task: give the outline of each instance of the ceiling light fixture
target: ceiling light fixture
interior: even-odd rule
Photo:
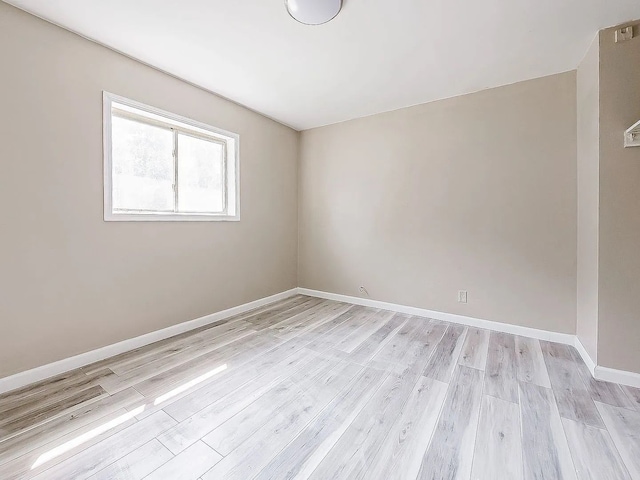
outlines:
[[[294,19],[301,23],[309,25],[318,25],[323,24],[333,19],[340,12],[342,5],[342,0],[285,0],[285,4],[288,12]]]

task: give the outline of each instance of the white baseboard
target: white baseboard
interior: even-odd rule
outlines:
[[[29,370],[18,373],[8,377],[0,378],[0,394],[52,377],[128,351],[207,325],[292,296],[297,293],[297,288],[290,290],[234,307],[202,317],[159,330],[84,353]]]
[[[638,388],[640,388],[640,374],[636,373],[599,366],[595,366],[595,378],[599,380],[611,382]]]
[[[387,310],[445,321],[485,329],[574,346],[578,351],[593,376],[598,380],[607,381],[640,388],[640,374],[613,369],[596,365],[576,335],[555,332],[485,320],[466,316],[435,311],[414,307],[379,301],[375,300],[320,291],[299,287],[297,290],[298,294]]]
[[[589,369],[592,375],[595,379],[596,364],[588,353],[583,345],[576,335],[574,345],[581,357],[584,362]]]
[[[455,314],[434,311],[420,308],[302,288],[293,289],[186,322],[87,352],[0,379],[0,394],[40,381],[143,346],[201,327],[298,294],[338,301],[440,320],[459,324],[575,346],[592,374],[597,379],[640,388],[640,374],[598,366],[593,361],[575,335],[561,333],[508,324]]]
[[[445,321],[464,325],[517,335],[574,346],[576,335],[560,333],[498,322],[460,315],[435,311],[414,307],[385,302],[364,298],[350,296],[302,288],[298,288],[299,294],[359,305],[387,310]]]

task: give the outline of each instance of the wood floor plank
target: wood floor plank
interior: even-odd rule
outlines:
[[[336,360],[348,363],[352,363],[360,365],[363,367],[368,366],[375,368],[370,365],[366,363],[361,363],[353,361],[349,353],[339,350],[329,348],[322,352],[314,351],[312,352],[320,358]],[[380,370],[385,370],[388,368],[380,368]]]
[[[358,376],[355,381],[351,384],[323,410],[321,414],[315,419],[283,450],[257,475],[256,480],[268,480],[275,479],[284,480],[308,478],[322,460],[357,416],[390,373],[366,367]]]
[[[437,320],[429,320],[419,317],[412,317],[407,321],[415,323],[416,327],[406,346],[406,350],[400,361],[401,366],[416,374],[422,374],[425,370],[428,362],[435,356],[447,329],[447,324]],[[400,369],[399,373],[404,374],[404,369]]]
[[[350,353],[354,351],[359,346],[373,335],[380,327],[384,325],[394,316],[394,312],[383,310],[367,309],[366,321],[350,335],[347,336],[337,343],[334,348]]]
[[[382,326],[373,333],[356,348],[350,353],[349,358],[357,363],[365,364],[374,358],[374,357],[387,343],[400,328],[407,322],[407,317],[395,314]]]
[[[246,363],[257,356],[270,350],[284,342],[280,339],[265,334],[260,336],[248,338],[241,342],[235,342],[191,359],[159,374],[134,383],[135,388],[147,398],[156,398],[189,381],[220,367],[225,366],[226,369],[235,368]]]
[[[583,361],[578,351],[572,347],[568,347],[578,372],[592,399],[599,402],[634,410],[636,406],[635,402],[628,396],[620,385],[609,382],[597,380],[594,378],[586,365]]]
[[[222,456],[204,443],[200,441],[192,445],[181,453],[173,458],[146,477],[145,480],[195,480],[210,469],[222,459]]]
[[[136,417],[141,419],[163,408],[178,421],[182,421],[218,399],[268,371],[281,365],[277,365],[306,346],[307,341],[297,337],[287,340],[277,340],[271,336],[275,342],[275,347],[267,343],[261,346],[248,349],[235,356],[231,356],[232,361],[219,365],[221,369],[224,364],[225,369],[207,378],[207,371],[202,375],[185,386],[172,389],[170,395],[166,394],[161,397],[150,397],[145,411]],[[175,402],[177,407],[171,407]],[[306,356],[312,358],[314,354]]]
[[[316,298],[309,298],[304,302],[274,315],[272,312],[267,312],[251,317],[244,318],[245,320],[253,324],[255,328],[259,330],[266,329],[281,322],[294,317],[299,314],[308,314],[312,313],[323,306],[327,300]]]
[[[510,402],[518,403],[518,386],[515,341],[514,336],[500,332],[491,332],[490,336],[487,363],[485,373],[485,393]]]
[[[178,343],[184,340],[220,326],[234,323],[243,320],[247,316],[256,315],[262,312],[268,316],[270,311],[276,308],[280,302],[265,306],[229,318],[219,320],[157,342],[147,345],[142,346],[115,356],[95,362],[80,369],[88,375],[98,373],[111,366],[126,362],[131,359],[144,358],[148,355],[153,354],[158,350]],[[282,301],[287,302],[294,298]]]
[[[226,456],[246,441],[249,441],[253,434],[263,428],[273,417],[296,408],[297,399],[302,398],[307,395],[314,397],[321,392],[325,393],[344,384],[339,381],[347,377],[353,377],[361,368],[345,362],[327,359],[319,361],[307,371],[299,372],[275,387],[271,390],[224,423],[203,437],[203,441],[212,448]]]
[[[136,390],[128,389],[112,396],[104,398],[75,410],[63,416],[59,417],[4,441],[0,442],[0,465],[7,463],[41,447],[58,441],[68,435],[81,435],[95,427],[95,422],[102,423],[107,422],[123,413],[125,407],[130,406],[140,407],[143,403],[144,398]]]
[[[107,370],[98,373],[87,375],[79,371],[72,377],[67,378],[63,381],[55,382],[47,389],[42,390],[38,393],[34,392],[37,388],[27,391],[21,396],[17,397],[13,400],[5,400],[4,406],[0,406],[0,411],[2,415],[1,419],[6,419],[19,416],[24,415],[39,409],[46,405],[52,405],[62,400],[98,385],[101,380],[108,376],[114,375],[112,371]]]
[[[447,395],[433,436],[429,446],[423,457],[417,478],[424,480],[448,479],[453,480],[468,480],[471,472],[478,421],[482,396],[483,382],[483,373],[478,370],[462,366],[457,366],[449,387]]]
[[[524,480],[578,480],[571,457],[567,441],[553,394],[551,390],[531,383],[519,382],[524,472]]]
[[[137,420],[131,417],[130,413],[122,408],[82,428],[59,437],[55,440],[35,449],[27,448],[28,452],[0,466],[0,479],[5,480],[22,480],[32,478],[69,459],[75,458],[78,454],[129,427],[135,424]],[[116,425],[106,431],[102,431],[103,426],[110,421],[118,421]],[[38,463],[44,455],[52,456],[50,452],[55,452],[56,456],[39,465]],[[57,448],[63,448],[65,452],[56,452]],[[56,478],[51,476],[42,475],[46,478]],[[117,419],[127,419],[122,422]],[[77,442],[80,437],[82,442]]]
[[[54,394],[63,395],[69,391],[73,391],[79,387],[81,388],[95,385],[94,378],[104,376],[103,371],[97,375],[87,376],[82,370],[78,369],[17,389],[0,395],[0,411],[7,411],[17,407],[21,407],[29,403],[36,403],[45,399]]]
[[[223,359],[240,350],[242,345],[255,346],[265,343],[271,337],[259,335],[253,330],[246,329],[238,332],[234,332],[219,341],[208,344],[200,344],[189,350],[184,350],[172,355],[158,358],[138,368],[130,370],[123,374],[107,378],[99,384],[109,393],[114,393],[124,388],[141,385],[145,382],[149,384],[158,383],[158,379],[167,376],[179,369],[190,370],[192,366],[214,359]]]
[[[76,409],[82,408],[82,406],[91,403],[109,395],[99,386],[94,386],[85,390],[81,390],[68,397],[64,397],[51,404],[45,402],[37,408],[34,408],[26,412],[20,412],[19,408],[13,409],[14,415],[3,416],[0,420],[0,440],[4,439],[37,426],[45,423]]]
[[[551,384],[542,352],[539,341],[531,338],[517,336],[515,337],[517,376],[518,380],[538,385],[547,388],[551,388]]]
[[[158,349],[169,347],[184,340],[216,328],[220,326],[232,324],[239,321],[257,321],[262,317],[267,318],[277,313],[281,313],[289,309],[302,304],[312,304],[319,303],[321,299],[314,299],[304,296],[294,296],[265,306],[259,307],[250,311],[211,323],[169,338],[125,352],[121,354],[99,361],[84,367],[81,370],[87,374],[93,374],[111,366],[126,362],[132,359],[142,359],[151,354],[155,354]]]
[[[329,337],[338,331],[338,326],[342,328],[347,325],[350,325],[362,312],[366,310],[366,307],[354,305],[354,306],[342,314],[328,321],[315,326],[311,329],[300,334],[299,338],[304,341],[309,343],[308,349],[315,342],[322,338]],[[331,342],[331,346],[335,345]]]
[[[347,338],[359,329],[367,320],[370,314],[370,309],[360,306],[355,306],[335,319],[337,320],[345,319],[346,321],[339,322],[334,328],[319,331],[320,326],[310,331],[316,334],[314,338],[308,338],[310,342],[308,348],[317,351],[324,351],[330,348],[334,349],[343,339]],[[306,339],[306,333],[301,336]]]
[[[320,303],[321,299],[300,295],[295,295],[279,302],[273,303],[244,313],[232,318],[247,321],[254,324],[260,324],[265,319],[282,313],[302,305],[312,306],[318,303]]]
[[[517,404],[484,394],[482,401],[482,406],[476,440],[476,447],[473,462],[471,478],[475,480],[523,480],[523,468],[520,417],[520,410]]]
[[[296,317],[281,322],[270,327],[270,329],[278,338],[289,339],[307,331],[311,330],[317,326],[328,322],[333,319],[338,317],[352,308],[352,305],[338,302],[329,302],[312,314],[303,313]]]
[[[389,376],[371,400],[354,420],[327,455],[312,473],[309,479],[364,479],[369,464],[373,461],[385,438],[400,414],[419,377],[418,374],[407,369],[404,374],[399,377],[393,374]]]
[[[394,480],[415,479],[419,472],[423,456],[428,447],[437,424],[440,412],[446,396],[448,385],[444,383],[422,376],[418,380],[409,398],[380,449],[368,467],[365,478],[372,480]]]
[[[282,320],[269,326],[269,329],[274,332],[283,333],[287,331],[291,328],[296,328],[302,325],[307,325],[313,322],[330,316],[334,318],[355,307],[351,304],[328,300],[324,300],[316,305],[300,312],[295,315]]]
[[[303,370],[296,373],[271,389],[258,398],[235,415],[211,431],[204,437],[207,444],[223,455],[227,455],[268,422],[273,415],[278,413],[290,403],[291,399],[303,395],[308,389],[321,387],[331,381],[335,375],[333,371],[340,365],[346,367],[347,363],[326,359],[322,359],[311,364]]]
[[[590,392],[592,400],[634,410],[636,409],[636,404],[630,397],[626,395],[621,385],[609,382],[594,379],[587,370],[583,376],[587,386],[587,390]],[[585,376],[588,372],[589,377]]]
[[[463,326],[450,324],[446,330],[435,351],[424,370],[423,375],[442,382],[449,383],[458,361],[459,356],[464,344],[467,328]]]
[[[621,385],[621,387],[630,400],[633,405],[635,405],[636,409],[640,411],[640,388],[636,388],[629,386]]]
[[[547,367],[552,387],[561,417],[582,422],[600,428],[604,428],[604,424],[597,410],[591,395],[581,377],[578,367],[573,358],[569,346],[540,341],[545,362]]]
[[[343,389],[349,385],[361,369],[359,366],[349,365],[350,370],[348,374],[337,376],[331,387],[317,390],[307,390],[304,395],[293,400],[287,409],[280,412],[254,434],[249,441],[245,442],[224,458],[215,466],[202,476],[203,480],[226,479],[245,480],[254,476],[268,464],[279,452],[303,430],[307,424],[331,402],[339,393]]]
[[[389,365],[396,373],[401,374],[409,367],[420,373],[424,370],[425,366],[434,353],[447,329],[447,325],[442,322],[416,317],[409,317],[407,321],[387,343],[374,355],[372,365]]]
[[[173,458],[173,454],[157,440],[154,439],[138,448],[90,477],[91,480],[140,480]]]
[[[405,367],[405,366],[402,360],[406,352],[407,347],[410,343],[412,336],[419,325],[415,322],[409,322],[410,316],[402,314],[397,314],[396,318],[404,319],[406,323],[398,330],[382,349],[379,350],[373,358],[378,362],[398,365],[401,367]]]
[[[486,362],[488,353],[490,331],[483,329],[470,327],[467,332],[465,340],[458,362],[461,365],[485,371]]]
[[[145,367],[150,363],[164,358],[168,358],[184,352],[197,351],[198,347],[203,344],[222,346],[255,331],[252,324],[243,320],[234,322],[226,322],[216,326],[206,329],[201,332],[180,339],[150,351],[144,355],[140,355],[109,364],[109,368],[118,375],[124,375],[138,368]]]
[[[607,429],[632,479],[640,479],[640,412],[597,402],[596,405],[607,427]]]
[[[562,419],[563,426],[567,437],[574,464],[577,471],[578,478],[582,480],[632,480],[629,475],[616,448],[607,431],[567,419]]]
[[[163,412],[157,413],[133,425],[86,449],[72,457],[34,477],[38,479],[48,479],[55,478],[80,480],[85,479],[98,472],[112,463],[118,460],[150,441],[176,423],[170,416]]]
[[[239,388],[230,387],[228,393],[224,394],[225,387],[235,379],[220,385],[222,391],[215,396],[210,396],[200,399],[213,402],[179,422],[180,423],[158,438],[176,455],[189,446],[238,413],[281,381],[318,358],[308,351],[300,351],[289,359],[289,361],[280,368],[275,368],[261,377],[250,382],[243,382]],[[167,409],[169,413],[182,419],[183,413],[178,405]],[[176,412],[181,412],[179,416]]]
[[[243,392],[236,394],[248,397],[257,394],[262,394],[258,391],[270,387],[317,357],[314,353],[303,349],[305,342],[298,342],[293,339],[282,344],[262,355],[258,355],[250,361],[235,368],[229,368],[220,374],[215,380],[204,385],[200,388],[183,397],[170,402],[164,406],[164,410],[177,420],[181,422],[223,398],[233,394],[240,388],[244,388]]]

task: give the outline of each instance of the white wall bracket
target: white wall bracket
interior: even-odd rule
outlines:
[[[625,136],[624,147],[640,147],[640,120],[631,127],[625,131]]]

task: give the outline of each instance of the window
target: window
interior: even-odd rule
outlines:
[[[238,145],[240,139],[237,135],[104,92],[104,99],[104,216],[106,221],[176,221],[239,220]]]

